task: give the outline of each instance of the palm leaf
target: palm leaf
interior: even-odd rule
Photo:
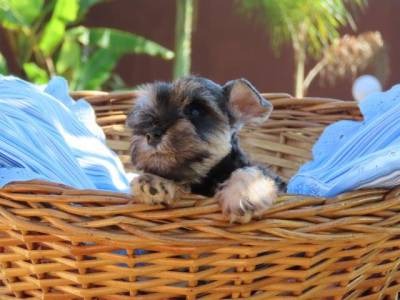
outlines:
[[[171,59],[174,57],[174,53],[166,48],[152,41],[148,40],[141,36],[115,29],[105,28],[84,28],[80,27],[81,32],[79,38],[80,41],[84,44],[101,48],[108,49],[118,55],[122,55],[130,53],[139,54],[145,54],[153,56],[160,56],[165,59]]]
[[[45,69],[40,68],[37,64],[33,63],[23,63],[23,68],[29,80],[36,83],[40,84],[44,84],[48,82],[49,78],[47,73]]]
[[[63,38],[64,37],[66,25],[76,20],[78,12],[79,6],[79,0],[57,0],[52,16],[50,20],[46,25],[43,32],[39,45],[39,47],[43,52],[46,56],[50,56],[59,45]]]
[[[0,20],[3,26],[7,28],[14,29],[19,26],[27,27],[31,25],[33,21],[37,19],[41,13],[44,2],[44,0],[0,0]]]
[[[106,49],[99,49],[91,55],[87,62],[83,66],[81,70],[77,74],[76,82],[73,88],[78,89],[96,89],[104,83],[108,79],[109,79],[112,73],[111,72],[115,67],[121,55],[113,52]]]
[[[122,56],[130,53],[139,54],[144,54],[156,56],[160,56],[165,59],[173,59],[174,53],[166,48],[141,36],[115,29],[105,28],[88,28],[80,26],[69,30],[66,34],[66,39],[71,42],[79,43],[83,45],[82,52],[84,61],[81,66],[75,66],[74,77],[72,81],[72,86],[77,89],[97,89],[107,80],[111,77],[112,71]],[[72,61],[67,63],[64,59],[60,66],[64,70],[71,66]]]
[[[255,17],[266,25],[270,35],[274,46],[279,48],[281,44],[290,40],[307,45],[307,49],[308,53],[316,57],[320,55],[322,50],[334,40],[339,37],[339,28],[347,24],[354,25],[353,19],[349,9],[350,5],[352,8],[362,6],[367,2],[364,0],[356,0],[349,5],[351,1],[341,0],[275,0],[236,0],[242,12],[248,16]]]

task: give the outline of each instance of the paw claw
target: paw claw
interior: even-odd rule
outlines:
[[[262,172],[254,168],[242,168],[244,169],[239,169],[232,173],[230,178],[221,185],[216,195],[216,197],[220,204],[225,215],[229,215],[230,221],[231,223],[237,221],[241,223],[246,223],[250,221],[254,215],[258,215],[271,206],[277,197],[277,187],[274,181],[270,178],[263,175]]]
[[[232,213],[229,214],[229,220],[231,224],[236,222],[244,224],[250,222],[253,216],[253,213],[251,212],[242,212],[240,215]]]

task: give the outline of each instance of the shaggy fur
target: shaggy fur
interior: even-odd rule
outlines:
[[[131,146],[132,161],[136,168],[144,173],[132,182],[133,192],[142,195],[145,203],[171,203],[176,187],[188,189],[193,193],[209,196],[216,196],[227,214],[233,218],[244,216],[247,221],[250,215],[271,205],[279,192],[285,190],[285,184],[274,174],[267,169],[251,165],[239,145],[237,133],[243,124],[264,122],[272,111],[272,105],[262,97],[248,81],[241,79],[229,82],[221,86],[205,78],[187,77],[171,83],[157,82],[143,87],[132,112],[128,117],[127,124],[133,131]]]

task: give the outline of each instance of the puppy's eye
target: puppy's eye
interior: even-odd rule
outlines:
[[[196,117],[200,116],[200,110],[196,108],[191,108],[190,111],[190,115],[194,117]]]
[[[196,118],[200,117],[205,114],[205,109],[200,104],[196,103],[191,103],[185,110],[185,114],[192,118]]]

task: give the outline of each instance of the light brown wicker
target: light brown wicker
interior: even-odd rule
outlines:
[[[262,218],[245,225],[227,223],[214,200],[185,195],[172,209],[133,203],[128,195],[85,190],[76,190],[63,186],[42,182],[12,183],[0,191],[0,250],[1,276],[0,299],[44,299],[48,300],[87,299],[121,300],[132,299],[369,299],[395,299],[400,287],[400,213],[400,190],[366,190],[347,193],[333,199],[314,198],[285,195],[281,197],[277,205],[265,212]],[[360,119],[359,111],[353,102],[314,98],[296,99],[284,94],[267,94],[275,107],[271,120],[261,128],[245,128],[242,134],[242,144],[257,160],[271,165],[287,179],[305,161],[310,159],[310,147],[326,125],[341,119]],[[75,98],[84,96],[94,105],[100,123],[107,134],[109,144],[121,157],[126,167],[130,169],[128,156],[129,134],[122,125],[134,99],[134,93],[73,92]],[[145,253],[137,253],[135,249],[143,249]]]

